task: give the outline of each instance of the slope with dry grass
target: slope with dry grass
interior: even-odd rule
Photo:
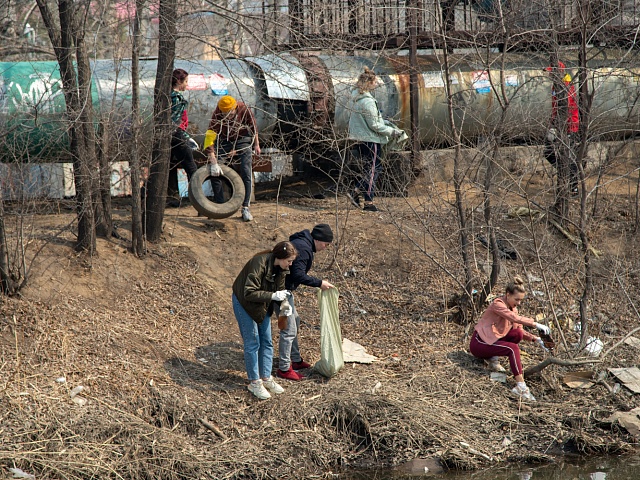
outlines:
[[[568,451],[590,454],[622,453],[634,448],[635,438],[606,419],[615,411],[635,408],[640,402],[625,389],[613,395],[600,385],[578,391],[567,388],[560,380],[566,369],[552,366],[527,380],[540,402],[526,405],[510,397],[508,386],[490,380],[487,370],[467,353],[469,327],[452,322],[447,300],[460,289],[450,274],[459,275],[454,218],[443,209],[429,210],[400,198],[381,199],[382,212],[370,214],[354,211],[345,202],[295,195],[297,187],[278,205],[264,201],[253,205],[255,221],[246,225],[236,218],[214,221],[198,218],[190,207],[167,211],[164,238],[140,261],[127,252],[127,209],[117,210],[123,240],[99,243],[99,254],[91,259],[71,253],[71,232],[47,246],[36,260],[31,283],[21,298],[3,299],[0,327],[2,390],[0,410],[0,462],[3,468],[18,467],[41,478],[154,478],[325,478],[346,468],[398,464],[413,458],[437,458],[446,468],[471,469],[507,462],[543,462]],[[349,364],[330,381],[314,374],[301,383],[282,382],[286,393],[266,402],[258,402],[246,389],[241,342],[230,303],[230,285],[249,255],[320,221],[333,224],[337,233],[337,246],[316,256],[315,272],[340,287],[342,335],[363,345],[380,360],[372,365]],[[529,316],[549,309],[549,300],[570,312],[580,291],[580,259],[571,243],[546,228],[507,217],[505,209],[501,214],[519,260],[505,262],[501,283],[515,273],[542,277],[540,256],[549,282],[528,284],[541,294],[531,295],[521,311]],[[597,261],[593,331],[609,345],[617,342],[636,321],[610,272],[624,272],[629,289],[638,289],[640,280],[631,256],[638,239],[625,234],[627,245],[621,245],[615,221],[601,223],[600,239],[611,238],[611,248]],[[319,360],[318,313],[314,291],[302,289],[296,299],[303,318],[300,343],[306,360]],[[601,373],[608,366],[632,366],[638,353],[624,344],[591,368]],[[70,220],[72,213],[35,218],[35,231],[45,232]],[[544,352],[525,344],[523,358],[527,367],[543,359]],[[478,278],[482,276],[487,253],[477,241],[473,249]],[[530,240],[532,227],[540,238],[538,251]],[[567,327],[567,344],[577,342],[577,335]],[[78,384],[85,388],[74,400],[69,393]],[[33,241],[45,242],[44,234]]]

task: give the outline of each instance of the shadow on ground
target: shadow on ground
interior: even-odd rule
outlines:
[[[196,348],[195,355],[195,361],[177,357],[173,357],[164,361],[164,367],[175,382],[179,385],[202,391],[214,390],[219,391],[227,391],[246,387],[246,374],[244,374],[244,362],[242,345],[234,342],[222,342]]]

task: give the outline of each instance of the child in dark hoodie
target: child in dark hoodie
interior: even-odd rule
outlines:
[[[290,268],[285,281],[286,289],[290,292],[287,299],[291,307],[291,313],[287,318],[286,327],[280,330],[279,345],[279,368],[277,372],[278,377],[296,381],[304,377],[295,371],[311,367],[311,365],[303,360],[300,354],[297,336],[300,324],[300,319],[295,308],[293,292],[299,285],[306,285],[312,287],[318,287],[324,290],[334,287],[330,282],[308,275],[308,273],[312,266],[315,252],[320,252],[329,246],[333,240],[333,233],[331,227],[326,224],[317,224],[311,232],[306,229],[290,236],[289,240],[295,247],[298,254]]]

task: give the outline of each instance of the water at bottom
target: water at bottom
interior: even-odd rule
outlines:
[[[528,465],[490,468],[486,470],[470,472],[458,472],[432,473],[432,468],[426,473],[420,462],[414,462],[413,469],[407,468],[400,468],[392,470],[363,471],[340,476],[341,479],[350,480],[493,480],[640,480],[640,456],[609,456],[605,457],[565,457],[557,459],[555,463],[540,465]],[[423,465],[429,467],[428,462]]]

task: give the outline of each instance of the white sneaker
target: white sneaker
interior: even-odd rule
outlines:
[[[254,395],[261,400],[266,400],[271,398],[271,394],[267,390],[261,380],[255,382],[250,382],[247,388]]]
[[[250,212],[248,207],[243,207],[241,211],[242,217],[245,222],[249,222],[253,220],[253,217],[251,213]]]
[[[263,385],[272,393],[276,394],[280,394],[284,392],[284,388],[278,384],[272,376],[271,375],[267,381],[263,380]]]
[[[525,401],[532,402],[536,402],[535,398],[531,393],[528,387],[523,388],[522,390],[519,386],[515,386],[511,391],[517,396],[521,398]]]
[[[500,364],[500,360],[499,357],[495,356],[485,360],[485,363],[489,370],[495,372],[506,372],[506,369]]]

